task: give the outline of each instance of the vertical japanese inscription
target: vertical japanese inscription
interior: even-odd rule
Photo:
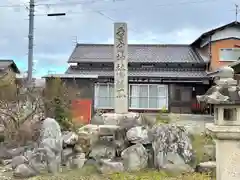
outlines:
[[[114,26],[114,74],[115,94],[115,112],[118,113],[127,113],[128,111],[128,54],[127,33],[127,24],[125,23],[115,23]]]

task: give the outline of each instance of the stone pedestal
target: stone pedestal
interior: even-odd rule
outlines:
[[[215,139],[216,143],[216,157],[217,161],[216,166],[217,180],[240,180],[240,126],[230,126],[216,125],[212,123],[208,124],[206,124],[206,128]]]

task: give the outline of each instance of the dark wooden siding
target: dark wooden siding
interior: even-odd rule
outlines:
[[[169,106],[170,112],[175,113],[196,113],[201,111],[200,109],[196,109],[196,106],[198,103],[196,99],[196,95],[201,95],[205,93],[209,87],[210,86],[206,85],[200,84],[202,85],[194,84],[189,84],[185,83],[187,84],[170,84],[169,87]]]
[[[209,89],[210,85],[199,84],[193,83],[165,83],[168,84],[168,99],[169,111],[173,113],[194,113],[193,104],[197,104],[196,95],[201,95],[203,94]],[[92,101],[92,114],[93,116],[95,111],[94,108],[94,86],[96,82],[100,81],[100,82],[104,82],[103,79],[101,81],[98,79],[62,79],[68,86],[72,86],[78,88],[79,90],[79,99],[91,99]],[[145,82],[139,83],[141,82],[137,82],[137,84],[145,84],[145,83],[149,84],[149,82]],[[149,111],[143,110],[137,110],[136,111],[143,112],[147,112]],[[105,78],[106,82],[113,82],[113,80],[109,81]],[[160,83],[150,83],[153,84],[162,84]],[[131,84],[133,83],[132,81]]]

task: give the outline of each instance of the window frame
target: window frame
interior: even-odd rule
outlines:
[[[112,103],[113,107],[109,106],[99,106],[99,99],[103,98],[107,98],[111,100],[109,101],[112,101],[114,97],[111,97],[110,94],[111,91],[110,88],[112,85],[114,88],[114,84],[112,83],[95,83],[94,88],[94,108],[97,109],[114,109],[114,102],[110,103],[112,102],[109,102],[111,106]],[[99,96],[99,89],[101,85],[105,85],[103,86],[107,85],[107,91],[106,96]]]
[[[159,106],[161,101],[163,98],[166,102],[166,106],[165,107],[167,111],[168,109],[168,85],[162,84],[130,84],[128,85],[129,103],[129,110],[135,110],[133,109],[140,110],[160,110],[163,108]],[[97,109],[114,109],[114,97],[111,97],[110,94],[110,89],[109,89],[112,85],[114,88],[114,83],[95,83],[94,88],[95,88],[94,99],[94,108]],[[141,86],[147,86],[148,88],[148,93],[147,100],[148,104],[147,107],[141,108],[139,106],[139,102],[140,100],[139,96],[140,90],[139,90]],[[99,99],[104,97],[106,98],[113,99],[113,107],[107,107],[99,106]],[[108,90],[107,95],[103,97],[99,96],[99,87],[102,85],[106,85],[108,86]],[[153,96],[149,95],[149,89],[152,85],[157,87],[158,96]],[[154,108],[149,108],[150,106],[150,102],[149,102],[151,98],[153,98],[155,97],[159,100],[157,101],[158,107]],[[132,96],[131,93],[131,86],[138,86],[138,95]],[[137,105],[138,107],[131,107],[130,105],[131,98],[137,98]],[[160,95],[160,89],[164,89],[165,91],[165,95]]]
[[[136,109],[139,110],[160,110],[163,108],[161,107],[160,106],[160,99],[166,99],[165,102],[166,100],[166,105],[165,107],[167,111],[168,109],[168,85],[162,84],[129,84],[129,109],[132,110]],[[131,93],[131,86],[139,86],[137,87],[144,86],[148,86],[148,94],[147,99],[148,97],[148,103],[147,107],[141,108],[139,106],[139,100],[138,101],[138,105],[137,109],[136,107],[131,107],[130,104],[131,106],[130,100],[131,102],[131,98],[137,98],[139,99],[139,95],[137,96],[132,96]],[[149,102],[151,98],[153,98],[156,97],[158,100],[158,107],[154,108],[150,108],[149,104],[150,104]],[[149,95],[149,89],[151,85],[155,86],[157,87],[158,95],[156,96],[153,96]],[[159,93],[161,88],[164,88],[166,92],[165,96],[163,95],[159,95]],[[138,94],[140,92],[139,90]]]
[[[222,54],[220,53],[224,50],[229,50],[233,51],[237,49],[239,50],[239,54],[240,53],[240,48],[220,48],[219,51],[219,61],[222,62],[234,62],[240,60],[240,55],[239,55],[239,59],[234,59],[236,60],[232,59],[227,60],[229,59],[222,59]]]

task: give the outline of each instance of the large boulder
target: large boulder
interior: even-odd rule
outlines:
[[[88,124],[88,125],[81,127],[78,131],[78,140],[75,146],[76,146],[76,148],[80,149],[87,155],[91,152],[93,148],[97,143],[98,142],[105,137],[105,142],[109,143],[107,142],[110,141],[106,139],[111,139],[115,137],[116,132],[120,131],[119,126],[113,125],[96,125]]]
[[[89,155],[89,157],[96,159],[103,158],[108,159],[112,159],[114,158],[116,153],[116,149],[114,145],[112,143],[108,144],[101,144],[99,143],[94,146],[93,146],[91,151]]]
[[[78,140],[78,135],[76,133],[72,132],[64,132],[62,137],[63,141],[63,145],[66,146],[72,146],[76,144]]]
[[[16,156],[19,156],[24,154],[26,147],[9,148],[8,148],[3,145],[0,145],[0,159],[10,159]]]
[[[31,167],[26,164],[22,164],[18,166],[17,166],[13,173],[14,177],[21,178],[27,178],[32,177],[38,174],[31,168]]]
[[[148,165],[148,153],[147,151],[142,144],[135,144],[137,145],[133,145],[124,150],[121,154],[122,157],[125,170],[130,171],[137,171],[146,168]]]
[[[63,148],[62,155],[62,164],[65,165],[67,165],[65,164],[69,161],[67,160],[74,155],[73,149],[71,148],[65,148],[64,150]]]
[[[115,173],[122,172],[124,171],[124,167],[122,162],[120,161],[113,161],[109,159],[102,159],[99,161],[98,170],[103,174],[110,174]]]
[[[56,173],[60,171],[61,160],[62,150],[62,146],[63,144],[62,139],[62,135],[60,126],[56,120],[51,118],[47,118],[43,121],[41,131],[41,137],[39,147],[37,150],[37,153],[40,153],[39,152],[44,154],[45,161],[47,162],[48,167],[48,171],[52,173]]]
[[[176,153],[172,152],[168,152],[166,155],[164,164],[162,168],[163,169],[168,172],[171,172],[173,174],[177,174],[189,172],[193,172],[194,170],[187,164],[185,162],[181,156],[180,158],[180,155]]]
[[[27,158],[23,156],[17,156],[13,158],[11,163],[12,169],[14,169],[18,166],[20,165],[28,162]]]
[[[73,168],[78,168],[79,169],[83,167],[86,161],[85,154],[83,153],[78,153],[80,154],[76,154],[72,159],[72,162]]]
[[[160,125],[155,125],[149,132],[149,136],[152,142],[152,145],[154,153],[154,163],[155,167],[159,169],[163,167],[165,165],[166,159],[166,154],[169,152],[177,153],[183,159],[184,163],[188,163],[192,161],[193,157],[193,151],[191,141],[186,130],[182,127],[170,124],[164,124]]]
[[[128,130],[126,134],[127,138],[131,143],[136,144],[138,143],[143,144],[150,144],[151,142],[148,135],[149,133],[148,134],[148,129],[143,126],[136,126],[138,127],[134,127]]]

